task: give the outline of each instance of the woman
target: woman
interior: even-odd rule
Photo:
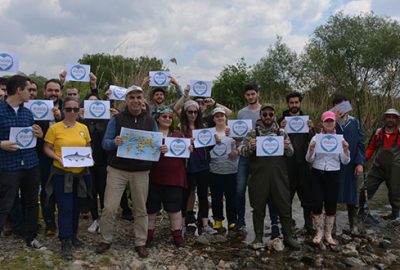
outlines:
[[[46,188],[47,198],[54,194],[58,207],[58,215],[59,237],[61,241],[61,253],[63,258],[67,260],[72,260],[72,246],[77,247],[84,245],[77,237],[80,208],[82,198],[78,198],[78,194],[82,197],[89,195],[87,192],[87,187],[90,183],[90,176],[88,168],[76,167],[64,167],[61,153],[62,147],[79,147],[90,146],[91,139],[87,126],[76,121],[79,111],[79,101],[72,97],[67,97],[64,102],[63,107],[65,117],[64,120],[52,125],[47,132],[45,138],[44,151],[53,161],[49,178]]]
[[[236,147],[236,141],[232,138],[226,136],[227,127],[226,123],[227,119],[224,108],[216,107],[212,113],[216,131],[216,139],[217,145],[210,151],[211,157],[210,165],[211,179],[210,186],[211,190],[213,218],[215,222],[213,228],[218,231],[223,229],[222,222],[224,220],[223,211],[223,198],[225,195],[226,205],[226,212],[229,230],[235,230],[236,225],[236,204],[235,200],[236,190],[236,176],[238,168],[238,160],[239,152]],[[224,152],[225,149],[229,149],[229,153]]]
[[[150,171],[149,180],[149,191],[147,201],[148,225],[148,235],[146,244],[149,248],[154,235],[156,219],[156,215],[161,209],[161,203],[164,209],[168,214],[170,221],[171,235],[176,246],[182,246],[185,242],[182,236],[182,215],[181,211],[184,188],[187,187],[185,167],[185,159],[179,158],[165,157],[162,153],[159,161],[154,163]],[[159,132],[162,132],[164,138],[169,137],[175,137],[182,138],[183,134],[179,131],[172,132],[170,130],[173,120],[173,110],[166,106],[155,108],[154,117],[157,123]],[[164,153],[168,151],[167,145],[161,145],[161,152]]]
[[[202,228],[199,234],[204,233],[213,234],[217,233],[209,224],[208,214],[209,206],[208,198],[209,180],[209,168],[208,153],[206,148],[195,148],[191,154],[186,167],[187,174],[188,188],[185,192],[184,196],[184,200],[182,208],[183,215],[185,216],[187,203],[191,192],[197,184],[197,193],[199,204],[199,212],[198,219],[201,219],[201,224]],[[192,100],[185,102],[180,118],[181,122],[181,131],[186,138],[192,138],[192,131],[195,129],[200,129],[204,128],[201,111],[200,112],[198,103]]]
[[[313,240],[314,244],[319,245],[324,237],[326,242],[333,247],[337,245],[336,241],[332,237],[332,231],[335,219],[337,200],[338,200],[340,168],[341,163],[347,165],[350,161],[349,145],[344,139],[342,142],[343,152],[339,154],[325,153],[315,153],[316,139],[315,135],[311,140],[306,156],[306,160],[313,165],[311,174],[312,180],[313,208],[313,218],[317,232]],[[336,121],[335,113],[327,111],[321,115],[322,125],[322,134],[334,134],[336,133],[335,129]],[[324,207],[326,216],[324,219],[323,211],[322,213]]]

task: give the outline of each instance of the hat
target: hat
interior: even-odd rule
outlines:
[[[400,114],[396,109],[392,108],[389,109],[383,114],[388,115],[390,114],[395,115],[399,117],[400,115]]]
[[[334,112],[328,111],[326,111],[322,114],[321,119],[324,122],[329,119],[336,121],[334,120],[336,120],[336,116]]]
[[[275,110],[275,105],[270,103],[269,103],[262,105],[262,106],[260,110],[261,111],[267,108],[271,108],[274,112]]]
[[[217,107],[213,109],[212,114],[213,116],[218,113],[221,113],[225,115],[226,113],[224,109],[220,107]]]
[[[144,92],[142,88],[138,86],[134,85],[131,86],[127,89],[126,94],[127,95],[130,93],[136,91],[134,92],[139,92],[143,93]]]
[[[184,105],[184,110],[186,111],[188,107],[192,106],[196,107],[197,110],[199,110],[199,105],[196,101],[192,100],[189,100],[185,102]]]

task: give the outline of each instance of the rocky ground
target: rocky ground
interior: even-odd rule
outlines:
[[[116,226],[116,240],[111,249],[103,255],[97,255],[94,251],[100,239],[100,235],[88,233],[86,229],[90,224],[90,220],[81,220],[79,237],[85,242],[85,247],[74,251],[74,260],[70,262],[64,262],[59,255],[60,245],[57,237],[45,237],[41,230],[38,237],[46,246],[48,250],[40,251],[27,248],[22,240],[13,236],[0,238],[0,269],[130,269],[134,270],[143,269],[164,269],[173,270],[196,269],[348,269],[400,269],[400,242],[398,238],[400,230],[400,220],[388,221],[381,219],[379,211],[373,213],[379,223],[367,219],[365,227],[366,232],[361,236],[351,236],[342,232],[336,237],[340,244],[333,250],[324,246],[316,247],[311,244],[311,237],[303,235],[299,230],[297,234],[298,240],[303,243],[302,249],[298,251],[282,250],[282,242],[278,240],[268,243],[269,247],[257,251],[250,249],[247,245],[249,238],[241,234],[228,235],[222,234],[210,237],[188,234],[186,247],[176,248],[172,243],[168,228],[168,218],[162,213],[158,218],[158,225],[153,247],[150,248],[150,256],[146,259],[140,259],[133,249],[133,241],[132,224],[127,221],[118,219]],[[339,212],[339,222],[345,220],[345,212]]]

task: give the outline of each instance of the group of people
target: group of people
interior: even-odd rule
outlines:
[[[115,234],[115,219],[128,185],[132,203],[134,242],[135,249],[140,257],[147,257],[156,232],[156,215],[162,208],[168,213],[172,239],[176,246],[185,245],[185,228],[196,221],[199,234],[215,234],[224,230],[224,201],[227,222],[226,226],[229,231],[245,231],[246,189],[250,201],[255,238],[250,247],[256,249],[263,248],[264,224],[267,204],[271,221],[271,238],[280,237],[280,222],[285,246],[296,250],[301,248],[293,234],[292,201],[297,192],[304,214],[304,228],[307,233],[314,234],[313,243],[317,245],[324,241],[331,246],[337,246],[332,234],[335,224],[336,207],[339,202],[347,205],[350,232],[357,233],[357,213],[359,204],[362,213],[366,194],[359,191],[357,177],[364,175],[365,162],[376,154],[372,168],[368,174],[367,189],[370,199],[384,180],[389,187],[389,199],[393,211],[387,218],[394,219],[399,218],[400,196],[396,179],[400,165],[399,112],[395,109],[388,109],[384,115],[384,126],[376,131],[365,152],[363,130],[359,121],[347,112],[327,111],[321,114],[321,134],[343,134],[342,153],[316,153],[316,129],[312,121],[307,121],[309,133],[287,133],[284,128],[288,124],[285,117],[306,115],[301,109],[302,95],[295,91],[286,96],[288,108],[279,118],[273,104],[260,104],[260,91],[256,85],[245,85],[243,92],[247,105],[237,113],[237,119],[251,119],[252,129],[242,138],[232,138],[226,121],[233,111],[209,98],[188,96],[188,87],[183,91],[175,78],[170,79],[178,95],[172,105],[165,105],[167,92],[165,88],[153,88],[147,101],[144,89],[148,88],[149,78],[145,79],[141,86],[132,86],[127,89],[124,106],[119,109],[111,108],[111,120],[84,119],[78,88],[63,88],[66,73],[62,71],[59,78],[46,81],[44,88],[44,97],[53,101],[54,121],[35,121],[30,110],[24,107],[24,102],[37,98],[37,85],[27,77],[16,75],[8,78],[4,90],[6,99],[0,103],[0,231],[4,231],[7,218],[13,221],[17,211],[22,215],[20,223],[12,222],[31,248],[44,248],[37,238],[39,186],[43,218],[46,224],[46,232],[56,232],[55,205],[57,205],[58,235],[61,242],[62,258],[69,260],[73,258],[73,249],[85,244],[77,238],[80,213],[83,205],[90,205],[93,222],[89,228],[89,232],[100,232],[101,240],[95,251],[101,254],[110,249]],[[125,141],[120,135],[122,128],[161,132],[164,139],[160,149],[161,154],[158,162],[124,158],[117,155],[117,150]],[[82,147],[91,147],[95,166],[74,168],[64,166],[61,151],[62,147]],[[258,136],[283,136],[284,155],[280,156],[257,156],[256,151]],[[164,141],[168,137],[192,139],[189,159],[164,156],[169,151]],[[35,148],[21,149],[9,137],[11,127],[30,127],[38,142]],[[193,147],[193,131],[215,126],[216,146]],[[99,100],[95,75],[90,75],[91,92],[84,100]],[[229,146],[230,152],[221,156],[215,154],[215,148],[222,143]],[[348,101],[347,97],[338,95],[333,100],[333,106]],[[212,223],[209,217],[209,190],[211,194]],[[198,200],[198,215],[194,212],[195,192]],[[61,101],[63,90],[66,97]]]

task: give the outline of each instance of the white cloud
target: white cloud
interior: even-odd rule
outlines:
[[[372,11],[372,1],[370,0],[355,0],[347,3],[338,7],[336,11],[338,12],[341,11],[346,15],[358,15],[362,13],[368,13]]]

